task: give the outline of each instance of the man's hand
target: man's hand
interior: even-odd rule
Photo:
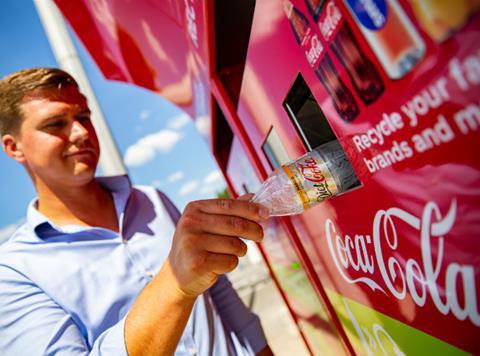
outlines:
[[[128,314],[125,324],[125,340],[129,356],[158,354],[162,355],[173,354],[187,322],[197,296],[201,294],[214,284],[220,274],[233,270],[238,265],[238,257],[246,255],[247,246],[239,237],[260,242],[264,233],[258,222],[268,218],[268,210],[257,204],[246,201],[250,196],[243,196],[244,200],[220,199],[197,201],[188,204],[178,223],[169,256],[157,275],[142,291]]]
[[[214,199],[191,202],[186,207],[177,225],[172,247],[167,261],[173,282],[177,289],[187,297],[194,298],[201,294],[214,284],[219,275],[233,270],[238,265],[238,258],[244,256],[247,251],[247,246],[239,237],[259,242],[263,237],[263,228],[257,223],[268,218],[268,210],[260,205],[244,200]]]

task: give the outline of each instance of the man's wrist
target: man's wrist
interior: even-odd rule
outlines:
[[[171,301],[180,304],[186,304],[193,303],[199,295],[190,294],[184,291],[179,285],[177,278],[173,272],[172,267],[167,259],[159,272],[155,277],[162,286],[162,290],[166,293]]]
[[[189,317],[197,296],[190,296],[184,293],[177,287],[175,277],[167,260],[154,278],[144,289],[140,294],[128,315],[125,324],[125,338],[128,352],[131,356],[150,354],[173,354],[179,341]],[[162,327],[158,328],[161,323]]]

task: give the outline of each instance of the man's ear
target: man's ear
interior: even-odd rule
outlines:
[[[25,163],[25,158],[22,150],[21,143],[16,137],[10,134],[6,134],[2,136],[2,145],[4,150],[8,156],[9,156],[18,162],[22,164]]]

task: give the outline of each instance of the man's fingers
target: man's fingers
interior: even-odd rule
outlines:
[[[193,202],[188,204],[185,210],[186,213],[190,210],[198,210],[208,214],[223,215],[230,215],[240,217],[254,221],[259,221],[266,220],[269,216],[268,209],[259,204],[250,202],[245,200],[223,199],[211,199],[209,200],[202,200]]]
[[[213,272],[216,274],[221,274],[230,272],[234,270],[237,266],[239,261],[237,256],[222,254],[208,253],[206,260],[206,265],[208,270]]]
[[[250,201],[254,196],[254,194],[252,193],[248,193],[238,197],[237,199],[239,200]]]
[[[263,239],[263,228],[256,222],[236,216],[218,215],[199,213],[194,220],[192,218],[191,227],[192,229],[197,231],[209,234],[240,237],[254,241],[259,242]]]
[[[172,247],[169,256],[170,263],[175,271],[178,282],[183,291],[187,291],[191,295],[200,295],[213,284],[215,275],[221,274],[232,271],[238,265],[238,258],[245,255],[247,250],[246,244],[239,237],[259,242],[263,237],[263,228],[257,223],[268,218],[268,210],[257,204],[244,200],[222,199],[210,199],[212,200],[195,201],[188,204],[178,222],[176,229]]]
[[[199,236],[198,244],[206,251],[212,253],[233,255],[239,257],[243,257],[247,252],[247,246],[242,240],[237,237],[209,234],[206,234]]]

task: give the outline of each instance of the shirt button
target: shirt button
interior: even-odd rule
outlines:
[[[188,351],[189,354],[193,356],[194,356],[198,353],[197,352],[195,348],[189,348]]]
[[[149,278],[153,278],[154,277],[154,273],[149,271],[147,271],[146,274]]]
[[[123,244],[127,244],[128,242],[129,241],[125,238],[122,238],[122,242]]]

